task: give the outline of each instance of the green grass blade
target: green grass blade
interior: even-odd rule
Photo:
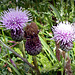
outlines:
[[[59,13],[53,5],[50,5],[50,6],[53,10],[53,11],[60,20],[62,21],[62,19]]]
[[[16,69],[16,68],[12,66],[14,65],[12,65],[7,61],[1,58],[0,59],[2,61],[8,63],[11,68],[18,74],[16,75],[21,75]]]
[[[57,61],[56,57],[55,56],[52,51],[43,39],[39,36],[40,39],[42,44],[46,50],[50,53],[54,60]]]

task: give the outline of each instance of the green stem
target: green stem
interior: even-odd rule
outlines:
[[[4,43],[6,44],[5,36],[2,28],[3,39],[4,37]],[[10,54],[8,49],[7,50],[8,56],[10,59]]]
[[[35,70],[35,67],[28,62],[27,59],[26,59],[22,57],[12,49],[5,44],[0,40],[0,43],[6,48],[13,53],[18,57],[20,58],[26,63],[33,69]]]
[[[19,47],[22,53],[24,58],[26,58],[25,51],[24,42],[22,40],[19,45]]]
[[[36,75],[35,74],[31,68],[30,67],[30,71],[32,75]]]
[[[37,75],[41,75],[39,70],[37,64],[36,56],[34,56],[32,57],[35,68]]]
[[[19,45],[19,47],[23,55],[23,58],[26,58],[25,51],[24,42],[22,40]],[[33,75],[34,75],[33,71],[30,67],[30,70],[32,74]]]

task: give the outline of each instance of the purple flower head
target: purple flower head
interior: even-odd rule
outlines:
[[[27,11],[26,10],[22,11],[22,8],[18,9],[19,8],[14,9],[10,8],[12,9],[8,9],[8,11],[4,11],[2,14],[1,18],[3,19],[1,20],[0,21],[1,22],[4,24],[1,24],[5,26],[5,28],[10,29],[16,30],[15,29],[19,30],[19,28],[22,29],[23,29],[23,28],[26,24],[24,23],[28,23],[26,22],[31,21],[31,17],[29,19],[29,16],[31,16],[30,13]]]
[[[61,21],[57,26],[54,26],[53,29],[54,37],[52,37],[56,40],[55,41],[59,42],[58,43],[62,41],[62,44],[65,44],[73,41],[74,39],[74,30],[71,24],[67,21],[62,23]]]
[[[33,55],[34,56],[39,54],[42,50],[41,40],[40,42],[38,35],[37,37],[31,38],[27,38],[26,41],[25,48],[28,54]]]
[[[28,54],[33,55],[34,56],[39,54],[42,50],[42,45],[40,40],[39,39],[38,35],[39,31],[38,30],[38,25],[37,27],[36,23],[32,22],[31,24],[26,26],[24,34],[25,32],[25,35],[24,35],[26,39],[25,48]]]

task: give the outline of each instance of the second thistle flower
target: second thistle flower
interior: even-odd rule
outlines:
[[[53,27],[54,38],[56,42],[57,40],[58,44],[60,41],[60,46],[63,51],[65,48],[65,51],[67,51],[71,49],[72,49],[73,45],[73,43],[72,43],[74,40],[74,30],[72,26],[69,22],[65,21],[67,22],[60,22],[58,25]]]
[[[28,54],[32,55],[36,55],[40,53],[42,49],[42,46],[38,36],[38,32],[39,33],[37,25],[33,22],[31,24],[26,26],[25,31],[26,42],[25,47]]]

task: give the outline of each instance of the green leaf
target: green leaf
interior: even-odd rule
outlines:
[[[19,48],[14,47],[14,50],[23,57],[23,55]]]
[[[40,57],[40,58],[41,59],[37,58],[41,63],[43,66],[42,70],[40,66],[39,68],[41,72],[48,72],[52,70],[57,70],[58,69],[60,65],[59,64],[61,63],[56,62],[56,64],[55,62],[53,66],[52,64],[48,58],[44,55],[41,53],[37,56]],[[39,62],[38,61],[38,63],[39,63]]]
[[[29,11],[30,11],[38,17],[40,17],[40,15],[34,10],[30,8],[29,7]]]

